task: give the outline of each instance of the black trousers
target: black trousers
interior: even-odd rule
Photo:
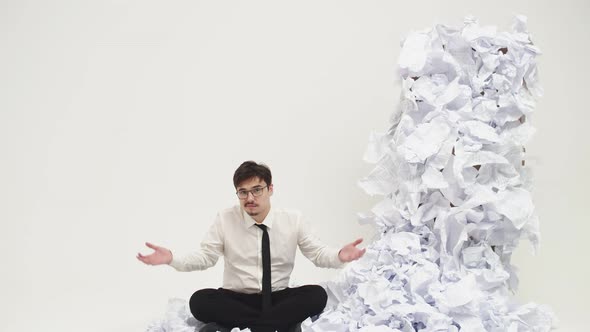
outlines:
[[[318,285],[307,285],[299,287],[283,289],[272,293],[272,308],[266,312],[262,312],[262,294],[245,294],[221,288],[217,289],[203,289],[196,292],[191,296],[189,304],[191,312],[196,319],[205,323],[214,322],[230,328],[237,327],[241,329],[250,328],[253,332],[284,331],[295,324],[299,323],[311,316],[321,313],[327,304],[327,295],[324,289]]]

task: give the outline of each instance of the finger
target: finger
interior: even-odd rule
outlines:
[[[141,256],[137,256],[137,259],[141,261],[142,262],[147,264],[146,259],[145,257]]]
[[[351,243],[354,247],[355,246],[361,243],[363,240],[364,239],[360,238]]]
[[[140,253],[138,253],[138,256],[143,259],[150,259],[150,256],[152,256],[152,254],[148,255],[144,255]]]
[[[153,249],[155,250],[159,249],[157,248],[159,247],[151,243],[147,242],[145,243],[147,247],[148,245],[148,247]]]
[[[361,249],[363,250],[357,250],[354,255],[354,258],[357,259],[363,256],[363,255],[365,251],[365,249]]]

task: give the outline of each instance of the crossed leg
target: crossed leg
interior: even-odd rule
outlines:
[[[244,294],[221,288],[217,289],[203,289],[196,292],[192,295],[189,303],[192,314],[198,320],[206,323],[213,322],[230,327],[250,328],[254,332],[277,331],[286,331],[289,327],[302,321],[311,316],[321,313],[325,307],[327,300],[327,294],[321,286],[315,285],[306,285],[300,287],[283,289],[272,293],[272,308],[266,312],[261,312],[262,298],[261,294]]]

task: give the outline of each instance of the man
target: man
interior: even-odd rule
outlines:
[[[230,331],[232,327],[249,328],[254,332],[279,331],[293,331],[298,329],[300,322],[323,311],[327,301],[327,294],[320,285],[309,285],[293,288],[288,287],[297,248],[318,267],[338,268],[361,257],[366,251],[356,247],[363,239],[358,239],[339,250],[327,246],[310,232],[310,228],[298,212],[271,208],[270,198],[273,194],[273,188],[271,171],[266,165],[247,160],[235,171],[233,181],[240,204],[220,212],[201,243],[200,250],[181,258],[174,257],[170,250],[149,243],[145,244],[156,251],[146,256],[139,253],[136,258],[148,265],[168,264],[179,271],[204,270],[214,265],[222,254],[225,260],[223,287],[218,289],[201,289],[193,294],[189,302],[190,310],[197,320],[207,323],[200,331]]]

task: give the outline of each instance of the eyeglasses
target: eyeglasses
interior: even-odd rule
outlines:
[[[264,189],[268,187],[269,186],[266,186],[262,187],[257,187],[250,190],[240,190],[236,192],[237,195],[239,199],[246,199],[251,192],[254,197],[258,197],[262,195],[264,191]]]

